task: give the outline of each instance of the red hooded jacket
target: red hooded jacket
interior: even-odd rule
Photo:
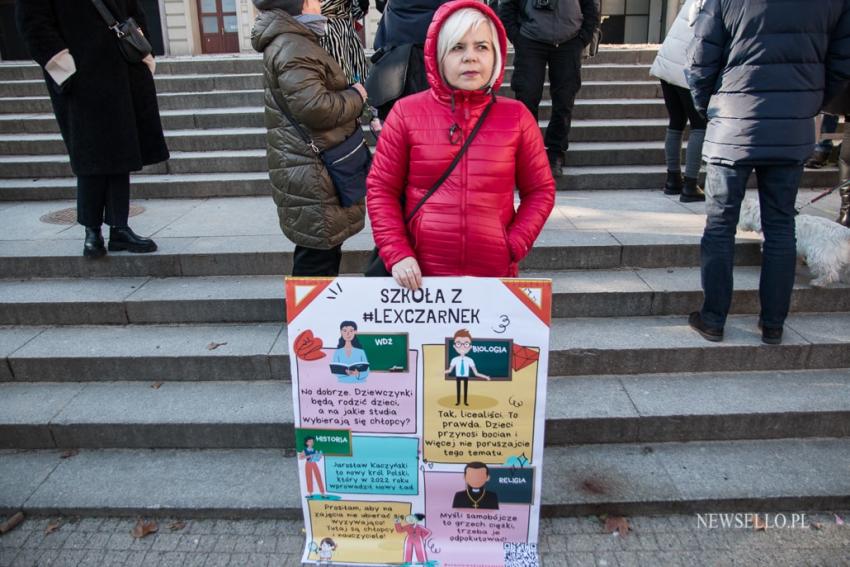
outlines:
[[[375,241],[387,269],[408,256],[416,257],[424,276],[457,276],[512,277],[518,274],[517,264],[530,250],[554,205],[555,186],[538,124],[523,103],[498,96],[476,137],[449,177],[425,203],[405,228],[404,219],[448,167],[493,95],[490,90],[468,91],[454,89],[444,82],[438,68],[437,37],[446,19],[457,10],[470,7],[480,10],[493,21],[500,40],[502,67],[491,91],[497,91],[503,80],[507,40],[503,25],[488,6],[475,0],[457,0],[440,6],[429,28],[424,49],[429,90],[401,99],[394,106],[383,128],[367,182],[367,206]],[[460,142],[451,143],[449,131],[453,124],[459,126],[463,136]],[[514,209],[514,187],[519,189],[520,206]],[[405,200],[404,211],[399,203],[403,194]]]

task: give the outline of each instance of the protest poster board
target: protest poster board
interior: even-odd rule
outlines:
[[[551,280],[479,278],[424,278],[424,287],[416,292],[401,289],[391,278],[286,278],[286,301],[296,440],[306,539],[302,561],[309,564],[515,567],[539,565],[536,545],[539,529],[551,297]]]

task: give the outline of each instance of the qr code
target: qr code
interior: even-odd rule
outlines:
[[[503,543],[505,567],[539,567],[539,558],[537,550],[537,544],[521,543]]]

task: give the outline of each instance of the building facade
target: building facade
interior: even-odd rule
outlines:
[[[139,0],[148,16],[150,39],[157,54],[175,56],[251,52],[250,35],[256,12],[251,0]],[[624,44],[659,43],[684,0],[601,0],[603,18],[603,43]],[[0,59],[7,60],[29,59],[14,26],[14,0],[0,0]],[[367,16],[363,33],[367,48],[371,47],[380,14],[373,8]]]

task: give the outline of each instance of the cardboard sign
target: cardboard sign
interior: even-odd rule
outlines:
[[[551,281],[484,278],[425,278],[423,288],[416,292],[401,289],[390,278],[286,278],[286,293],[297,451],[306,534],[303,562],[315,564],[462,566],[538,566],[536,543],[538,536],[551,295]]]

